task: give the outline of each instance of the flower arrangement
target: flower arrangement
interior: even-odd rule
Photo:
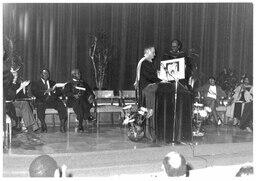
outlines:
[[[193,112],[195,115],[198,115],[202,118],[207,118],[208,117],[208,113],[210,113],[212,111],[210,107],[204,106],[206,107],[204,107],[201,109],[194,109]],[[194,104],[198,104],[200,103],[196,103]]]
[[[123,120],[123,125],[127,125],[128,126],[128,130],[127,134],[129,139],[136,142],[143,138],[144,134],[143,126],[142,126],[144,121],[149,118],[153,115],[153,109],[148,109],[144,107],[137,108],[139,107],[136,105],[133,106],[131,105],[128,106],[124,107],[123,110],[125,117],[124,122]]]
[[[211,108],[206,106],[202,106],[204,105],[197,102],[195,103],[194,104],[193,115],[193,119],[194,127],[193,136],[204,136],[204,133],[200,132],[201,128],[201,126],[202,122],[208,118],[209,114],[210,113],[212,112]]]

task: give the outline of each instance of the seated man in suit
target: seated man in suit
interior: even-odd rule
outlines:
[[[79,122],[78,132],[82,132],[84,131],[83,124],[83,120],[92,120],[92,118],[90,115],[90,110],[92,106],[93,101],[95,97],[94,93],[90,87],[86,82],[81,79],[81,75],[79,69],[75,69],[71,71],[71,74],[72,80],[65,85],[63,92],[66,97],[67,95],[67,105],[68,107],[72,107],[77,116],[77,119]]]
[[[223,122],[222,121],[218,116],[216,109],[217,103],[219,99],[226,97],[226,93],[221,89],[221,87],[215,84],[215,78],[213,77],[209,77],[209,83],[207,83],[201,87],[198,88],[198,91],[203,98],[204,98],[204,102],[206,106],[210,107],[212,111],[212,114],[216,124],[219,125]]]
[[[55,90],[55,82],[49,79],[50,75],[49,70],[45,69],[41,71],[41,79],[32,83],[31,88],[32,93],[36,98],[36,104],[38,117],[41,123],[41,132],[47,132],[47,127],[45,121],[45,112],[46,108],[53,108],[57,110],[59,115],[60,121],[60,131],[62,132],[66,132],[67,111],[65,106],[63,102],[58,98],[60,97],[61,93]]]
[[[15,70],[11,69],[11,72],[13,76],[13,78],[9,83],[6,89],[7,110],[7,115],[10,110],[10,117],[15,120],[16,124],[16,128],[19,129],[19,125],[20,125],[18,117],[22,117],[26,128],[28,132],[32,132],[37,130],[38,126],[34,118],[32,110],[29,104],[26,100],[26,98],[28,98],[26,90],[27,85],[31,82],[29,81],[23,81],[25,82],[18,81],[18,70],[20,69]],[[13,109],[14,106],[14,111]]]

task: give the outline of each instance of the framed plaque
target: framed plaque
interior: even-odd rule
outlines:
[[[158,73],[158,77],[163,80],[170,81],[172,81],[176,79],[185,79],[185,58],[183,57],[181,58],[173,59],[169,60],[165,60],[160,62],[160,71]]]

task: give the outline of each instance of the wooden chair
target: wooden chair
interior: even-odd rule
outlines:
[[[115,96],[113,90],[101,90],[97,91],[94,91],[95,97],[95,104],[94,111],[96,115],[96,117],[95,115],[97,127],[99,127],[100,117],[100,113],[111,113],[111,120],[112,124],[114,124],[113,117],[113,113],[120,113],[120,115],[122,111],[122,107],[118,105],[120,105],[120,96]]]
[[[6,114],[6,120],[5,124],[6,122],[4,133],[4,143],[6,143],[2,146],[5,146],[9,149],[11,149],[12,137],[12,122],[10,117]]]
[[[219,116],[221,116],[221,118],[224,124],[227,124],[226,111],[227,110],[226,106],[218,106],[217,105],[216,110]]]
[[[52,115],[53,128],[54,126],[55,128],[55,119],[54,115],[58,115],[58,111],[52,108],[46,108],[45,113],[45,115]],[[68,116],[67,123],[67,127],[68,129],[66,130],[69,130],[70,114],[74,113],[73,112],[73,109],[71,108],[67,108]],[[36,100],[35,96],[32,103],[33,110],[33,114],[34,114],[36,118],[36,122],[38,120],[36,107],[35,106],[35,98]],[[64,87],[66,83],[56,83],[56,89],[58,89],[58,91],[62,91],[62,90]],[[64,99],[63,102],[66,107],[65,101]]]
[[[55,119],[54,115],[58,115],[58,111],[52,108],[47,108],[45,111],[45,115],[52,115],[53,127],[55,127]],[[67,123],[67,131],[69,131],[70,125],[70,116],[71,114],[75,114],[73,110],[73,108],[67,108],[67,116],[68,114]],[[38,119],[36,109],[35,110],[34,108],[33,113],[35,116],[38,121]]]

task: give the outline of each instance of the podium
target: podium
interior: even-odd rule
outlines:
[[[153,89],[151,85],[150,92],[148,92],[146,88],[144,91],[146,107],[149,108],[153,108],[154,112],[153,118],[150,122],[150,131],[153,137],[158,141],[162,141],[166,143],[169,143],[173,141],[177,142],[181,142],[183,141],[188,142],[192,141],[192,97],[191,93],[182,86],[178,85],[177,91],[176,114],[174,117],[175,95],[175,82],[170,83],[162,83],[154,84]],[[176,117],[176,120],[173,118]]]

